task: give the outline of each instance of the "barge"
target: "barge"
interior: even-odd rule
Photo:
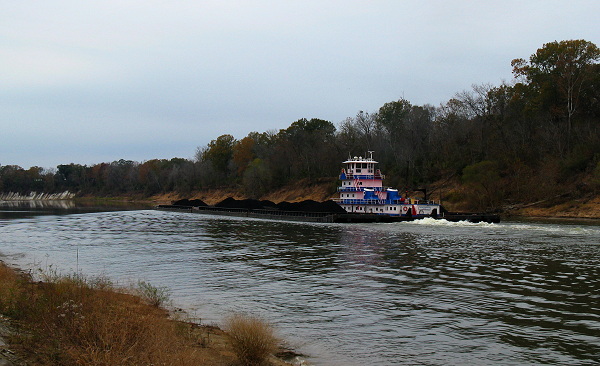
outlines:
[[[383,186],[384,176],[377,167],[378,162],[373,159],[371,151],[368,158],[359,157],[350,158],[343,162],[344,166],[339,177],[342,185],[338,187],[339,197],[333,200],[320,203],[313,201],[305,201],[298,203],[289,203],[285,202],[278,204],[266,201],[228,199],[214,206],[209,206],[201,202],[184,200],[170,205],[158,205],[157,209],[216,215],[294,221],[336,223],[366,223],[411,221],[426,218],[442,219],[455,222],[460,221],[496,223],[500,222],[500,215],[481,213],[459,213],[446,211],[439,202],[409,197],[406,191],[403,195],[396,189]]]

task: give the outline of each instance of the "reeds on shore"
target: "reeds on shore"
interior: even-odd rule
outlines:
[[[235,327],[230,327],[231,334],[227,334],[214,327],[205,327],[182,320],[174,320],[165,309],[159,307],[166,299],[165,289],[156,289],[144,282],[141,297],[116,288],[105,278],[88,279],[80,275],[49,276],[42,281],[36,281],[28,274],[18,273],[0,262],[0,313],[9,319],[18,330],[8,339],[12,349],[30,365],[234,365],[268,364],[269,357],[277,349],[277,342],[271,333],[253,333],[251,337],[266,337],[258,342],[261,346],[260,351],[243,349],[256,346],[251,342],[245,344]],[[266,341],[267,347],[261,344]]]

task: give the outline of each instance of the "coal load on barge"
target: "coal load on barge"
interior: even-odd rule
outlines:
[[[267,219],[272,219],[296,221],[319,222],[340,222],[338,215],[346,215],[346,212],[336,203],[332,201],[318,202],[312,200],[308,200],[300,202],[283,202],[276,204],[270,201],[262,201],[250,199],[238,200],[232,198],[228,198],[213,206],[209,206],[203,202],[190,204],[191,201],[185,200],[176,201],[171,205],[158,205],[159,209],[225,216],[247,217]]]
[[[392,222],[411,221],[428,217],[450,221],[463,221],[497,223],[500,219],[499,215],[480,213],[455,213],[446,211],[441,204],[425,199],[408,198],[408,191],[403,196],[395,189],[382,186],[384,176],[376,166],[377,162],[373,160],[371,151],[368,158],[358,157],[350,158],[344,162],[345,166],[341,171],[340,178],[342,185],[338,188],[339,198],[322,202],[307,200],[300,202],[281,202],[276,204],[267,200],[262,201],[251,199],[237,200],[230,197],[211,207],[199,199],[191,200],[186,199],[173,202],[171,205],[158,205],[158,209],[182,211],[215,215],[314,222],[349,223]]]

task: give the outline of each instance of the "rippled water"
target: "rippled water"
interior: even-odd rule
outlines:
[[[176,304],[198,314],[206,323],[217,322],[234,310],[262,315],[272,321],[293,347],[307,354],[314,365],[513,365],[520,364],[587,365],[600,362],[600,226],[530,222],[512,222],[497,224],[474,224],[427,220],[410,223],[376,224],[313,224],[216,217],[197,214],[144,210],[22,217],[0,217],[0,251],[8,261],[27,268],[52,266],[64,271],[81,271],[88,275],[104,274],[123,284],[140,279],[171,288]]]

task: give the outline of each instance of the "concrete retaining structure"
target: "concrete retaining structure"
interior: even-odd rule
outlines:
[[[22,201],[45,200],[67,200],[75,198],[75,193],[65,191],[58,193],[43,193],[31,192],[28,194],[22,194],[14,192],[0,193],[0,201]]]

